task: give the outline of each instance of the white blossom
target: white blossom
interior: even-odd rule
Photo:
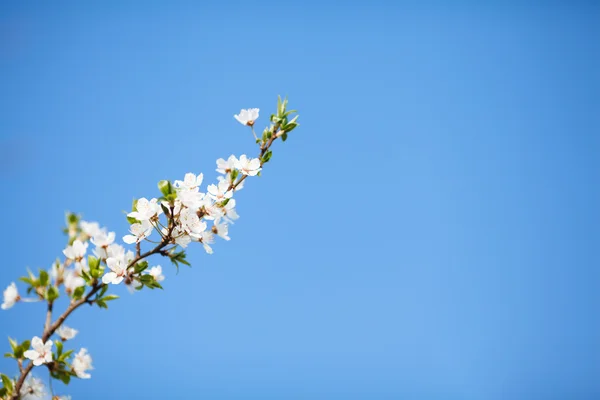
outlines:
[[[228,235],[228,225],[224,223],[215,223],[212,228],[212,231],[225,240],[229,241],[231,239]]]
[[[149,269],[148,274],[152,276],[153,276],[156,281],[159,282],[163,281],[165,278],[163,274],[162,273],[162,266],[161,268],[160,264]]]
[[[230,223],[233,223],[233,221],[238,219],[239,217],[235,209],[236,204],[236,200],[232,198],[227,203],[223,208],[222,206],[223,219]]]
[[[242,174],[252,176],[256,176],[261,169],[260,162],[261,161],[257,158],[250,159],[244,154],[240,156],[240,157],[237,163],[236,162],[236,167]]]
[[[186,173],[183,181],[175,180],[174,185],[177,189],[192,191],[197,192],[203,180],[203,174],[196,175],[192,173]]]
[[[16,302],[20,300],[20,297],[15,283],[13,282],[3,291],[3,302],[0,308],[6,310],[12,307]]]
[[[130,212],[127,216],[135,219],[139,221],[147,221],[153,219],[162,213],[162,209],[155,198],[148,200],[145,198],[140,198],[137,202],[136,207],[136,211]]]
[[[78,332],[78,330],[69,327],[65,325],[61,325],[56,331],[56,334],[60,337],[62,341],[70,340],[74,338]]]
[[[86,265],[84,257],[87,251],[88,243],[86,242],[84,243],[78,239],[73,242],[74,243],[63,250],[63,254],[69,259],[75,261],[79,265]]]
[[[92,376],[85,370],[93,370],[92,363],[92,358],[88,353],[86,348],[82,348],[76,355],[73,360],[72,365],[73,370],[78,377],[82,379],[88,379]]]
[[[206,229],[206,224],[203,220],[202,222],[194,210],[186,208],[180,212],[179,221],[181,225],[181,229],[190,235],[195,236],[199,234]]]
[[[245,125],[252,126],[256,120],[259,116],[259,109],[257,108],[254,108],[250,109],[242,109],[238,115],[234,115],[234,118],[243,125]]]
[[[91,242],[96,246],[102,248],[106,248],[114,242],[115,238],[115,232],[111,232],[107,233],[102,231],[95,235],[91,238]]]
[[[209,196],[207,196],[203,199],[201,207],[204,209],[204,218],[208,220],[216,220],[220,219],[223,215],[223,209]]]
[[[23,353],[25,357],[31,360],[35,366],[39,366],[46,363],[51,362],[53,358],[52,351],[51,351],[53,344],[52,340],[48,340],[45,344],[40,337],[36,336],[32,338],[31,345],[33,349],[28,350]]]
[[[111,257],[115,257],[121,255],[125,253],[124,247],[117,243],[113,243],[105,247],[95,247],[94,252],[95,256],[101,259],[105,259]]]
[[[178,227],[174,227],[174,228],[172,232],[172,237],[175,243],[183,247],[184,248],[186,248],[192,240],[192,238],[184,231]],[[168,232],[168,228],[163,228],[162,231],[163,235],[167,236]]]
[[[54,263],[53,263],[49,270],[49,274],[51,278],[55,283],[59,280],[63,280],[64,270],[64,265],[58,260]]]
[[[181,190],[177,193],[177,197],[181,204],[188,208],[197,209],[201,207],[202,201],[204,197],[204,193],[197,192],[186,190]]]
[[[199,235],[198,240],[202,243],[205,250],[208,254],[213,254],[213,250],[209,244],[215,243],[214,242],[214,234],[210,231],[204,231]]]
[[[93,222],[81,221],[80,226],[83,232],[89,237],[93,237],[98,235],[104,231],[102,230],[97,222]]]
[[[106,260],[107,267],[112,271],[106,273],[102,278],[102,283],[107,284],[111,283],[113,284],[117,284],[121,283],[127,274],[127,263],[124,258],[120,257],[116,258],[115,257],[111,257]]]
[[[72,293],[77,287],[85,286],[85,280],[80,276],[81,271],[76,269],[68,269],[64,271],[63,277],[64,283],[67,293]]]
[[[219,182],[225,181],[229,183],[231,185],[236,183],[232,180],[232,176],[231,173],[227,173],[225,176],[219,175],[217,178]],[[235,186],[235,191],[239,191],[243,189],[244,187],[245,181],[238,181],[236,188]]]
[[[41,380],[35,377],[29,376],[24,382],[20,390],[21,400],[38,400],[43,398],[46,394],[45,386]]]
[[[128,244],[137,243],[146,238],[152,233],[153,227],[148,221],[149,220],[145,220],[140,223],[131,224],[130,229],[131,234],[123,236],[123,241]]]
[[[235,166],[238,160],[237,159],[234,155],[232,155],[226,160],[222,159],[224,158],[220,158],[215,162],[217,163],[217,167],[216,171],[222,174],[226,174],[235,169]]]
[[[233,193],[229,188],[230,184],[223,180],[216,185],[212,184],[208,186],[207,191],[209,196],[216,201],[221,201],[232,197]]]

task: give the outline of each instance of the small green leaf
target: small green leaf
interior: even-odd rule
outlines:
[[[8,353],[8,352],[4,354],[4,357],[9,358],[15,358],[14,354],[12,353]]]
[[[270,160],[272,155],[272,151],[270,150],[263,155],[262,159],[262,163],[266,163]]]
[[[40,286],[45,286],[48,284],[49,280],[49,276],[46,270],[40,270],[39,281]]]
[[[281,137],[282,141],[284,141],[284,143],[287,139],[287,132],[284,132]]]
[[[83,286],[79,286],[81,287],[77,287],[74,291],[72,297],[75,300],[79,300],[83,295],[85,291],[85,287]]]
[[[149,265],[147,261],[143,261],[138,263],[134,266],[134,272],[136,273],[140,273],[149,267],[147,266]]]
[[[0,398],[2,398],[8,394],[8,390],[6,388],[2,387],[1,389],[0,387]]]
[[[4,386],[9,392],[12,392],[13,388],[13,381],[7,376],[3,374],[0,374],[1,379]]]
[[[166,180],[162,180],[158,182],[158,187],[162,194],[166,197],[174,192],[172,185],[171,185],[170,181]]]
[[[103,300],[99,299],[94,302],[101,308],[103,308],[107,309],[108,307],[107,305]]]
[[[70,381],[71,377],[71,375],[67,373],[64,373],[60,375],[59,379],[66,385],[68,385]]]
[[[60,357],[63,351],[63,342],[61,341],[54,341],[54,345],[55,344],[57,348],[57,353],[56,351],[57,357],[57,358],[61,358]]]
[[[18,343],[13,339],[9,337],[8,339],[11,347],[13,351],[18,347]]]
[[[73,352],[73,350],[68,350],[60,356],[59,361],[62,362],[66,361],[72,354]]]
[[[108,301],[112,301],[120,298],[119,297],[118,295],[109,295],[104,297],[100,300],[103,300],[104,302]]]
[[[49,302],[53,302],[55,300],[59,297],[59,293],[58,289],[54,286],[50,286],[46,292],[45,296],[46,298]]]

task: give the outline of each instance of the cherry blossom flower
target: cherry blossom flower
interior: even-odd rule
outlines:
[[[165,278],[163,274],[162,273],[162,266],[161,268],[160,264],[149,269],[148,274],[152,276],[153,276],[156,281],[159,282],[163,281]]]
[[[111,283],[114,284],[118,284],[122,282],[124,278],[127,274],[127,263],[124,258],[117,258],[111,257],[106,260],[107,267],[112,271],[106,273],[102,278],[102,283],[107,284]]]
[[[78,330],[69,327],[65,325],[61,325],[56,331],[56,334],[60,337],[62,341],[65,341],[73,339],[77,334]]]
[[[26,379],[21,388],[19,393],[21,397],[21,400],[38,400],[43,398],[46,394],[46,390],[42,380],[31,376]]]
[[[148,221],[149,220],[145,220],[140,223],[135,223],[130,226],[130,230],[131,234],[123,236],[123,241],[128,244],[137,243],[146,238],[152,233],[153,227]]]
[[[49,270],[49,274],[52,279],[55,283],[59,281],[63,282],[64,268],[64,264],[60,263],[58,259],[55,263],[53,263]]]
[[[200,234],[202,231],[206,230],[206,223],[200,220],[200,219],[194,210],[186,208],[180,212],[179,221],[181,225],[181,229],[187,233],[193,236]]]
[[[95,256],[101,259],[105,259],[111,257],[115,257],[120,254],[124,254],[125,250],[120,244],[116,243],[112,243],[106,247],[96,247],[93,252],[94,252]]]
[[[100,234],[100,233],[104,233],[97,222],[93,222],[81,221],[80,226],[83,232],[89,237],[94,237]]]
[[[228,173],[224,176],[221,175],[217,177],[219,183],[223,181],[225,181],[230,185],[234,184],[235,182],[230,178],[232,178],[231,173]],[[235,191],[239,191],[243,189],[244,187],[245,181],[238,181],[236,188],[235,186]]]
[[[0,308],[4,310],[10,309],[17,302],[21,299],[18,292],[16,285],[13,281],[3,292],[3,302]]]
[[[196,175],[192,173],[186,173],[183,181],[177,180],[174,182],[174,186],[178,189],[193,191],[197,192],[203,180],[203,174]]]
[[[84,379],[88,379],[92,376],[88,373],[84,371],[88,370],[93,370],[92,363],[92,357],[88,353],[86,348],[81,348],[74,358],[72,364],[72,368],[75,373],[79,378]]]
[[[33,349],[28,350],[23,353],[26,358],[32,360],[34,366],[39,366],[43,364],[51,362],[53,358],[52,351],[51,351],[53,344],[52,340],[48,340],[45,344],[40,337],[36,336],[32,338],[31,345]]]
[[[87,250],[88,244],[87,242],[83,242],[78,239],[73,242],[74,243],[63,250],[63,254],[69,259],[75,261],[77,265],[86,265],[85,255]]]
[[[221,201],[232,197],[233,193],[229,188],[229,183],[223,180],[216,185],[212,184],[208,186],[207,191],[209,196],[216,201]]]
[[[208,220],[216,220],[220,219],[223,215],[223,210],[210,196],[206,196],[203,200],[201,207],[203,208],[204,212],[204,218]]]
[[[227,203],[223,208],[222,206],[223,219],[230,223],[233,223],[233,221],[239,219],[239,215],[237,213],[235,209],[236,204],[236,200],[232,198]]]
[[[127,216],[135,219],[141,222],[146,221],[152,220],[158,217],[162,213],[162,209],[155,198],[148,200],[145,198],[140,198],[137,202],[136,207],[136,211],[130,212]]]
[[[217,163],[217,167],[216,171],[222,174],[226,174],[230,172],[235,169],[235,166],[238,160],[235,156],[236,155],[232,155],[226,160],[222,159],[224,158],[220,158],[215,162]]]
[[[83,286],[85,286],[85,280],[81,276],[81,271],[76,269],[68,269],[64,271],[63,277],[65,288],[67,293],[73,293],[76,288]]]
[[[98,247],[102,248],[106,248],[114,242],[115,238],[115,232],[111,232],[107,233],[102,231],[94,235],[91,239],[91,243]]]
[[[177,195],[180,202],[182,204],[186,207],[194,209],[198,209],[202,205],[202,201],[204,197],[204,193],[197,192],[186,190],[180,190]]]
[[[253,108],[251,109],[242,109],[238,115],[234,115],[234,118],[243,125],[252,126],[256,120],[259,116],[259,109],[257,108]]]
[[[198,239],[200,243],[202,243],[205,250],[207,254],[213,254],[213,250],[209,244],[215,243],[214,242],[214,234],[210,231],[204,231],[199,235]]]
[[[249,159],[244,153],[239,159],[237,163],[236,162],[236,167],[242,174],[252,176],[256,176],[261,169],[260,164],[260,160],[257,158]]]
[[[212,232],[216,234],[225,240],[229,241],[231,239],[228,235],[228,225],[224,223],[215,223],[212,228]]]

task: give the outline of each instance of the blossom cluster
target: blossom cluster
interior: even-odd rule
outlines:
[[[82,347],[78,352],[64,349],[65,343],[77,335],[79,330],[63,325],[68,315],[83,304],[97,305],[102,308],[108,308],[107,302],[117,299],[117,295],[107,293],[110,287],[123,283],[130,292],[147,288],[161,288],[165,278],[161,264],[150,267],[146,259],[153,255],[165,256],[177,267],[181,264],[189,265],[185,252],[192,243],[201,244],[206,253],[212,254],[216,238],[230,241],[229,228],[238,218],[234,194],[243,188],[246,178],[260,175],[263,167],[271,158],[271,146],[276,139],[286,140],[287,134],[297,126],[297,116],[288,121],[288,116],[295,111],[286,111],[287,100],[279,99],[276,114],[271,115],[271,124],[264,130],[261,139],[255,135],[254,126],[259,116],[259,108],[247,109],[234,116],[237,121],[250,128],[261,151],[256,159],[243,154],[238,157],[234,155],[216,160],[217,180],[201,191],[204,174],[186,173],[181,180],[158,182],[161,197],[142,197],[134,201],[131,212],[126,215],[130,231],[123,236],[121,245],[116,234],[97,223],[83,220],[76,214],[68,213],[65,232],[69,240],[62,253],[65,258],[56,260],[48,270],[40,270],[37,275],[30,271],[19,279],[27,285],[26,295],[20,293],[14,281],[3,291],[2,310],[8,310],[19,302],[45,301],[48,305],[48,314],[42,337],[35,336],[20,343],[9,338],[12,351],[5,356],[17,359],[21,375],[17,380],[1,373],[0,400],[35,399],[43,398],[46,394],[45,386],[38,378],[28,375],[32,368],[44,365],[49,369],[51,377],[68,384],[72,376],[85,380],[91,377],[92,358],[87,349]],[[61,288],[69,300],[69,307],[52,323],[53,304],[61,294]],[[150,250],[143,252],[141,247],[148,242],[155,246]],[[52,395],[52,399],[67,400],[71,397]]]

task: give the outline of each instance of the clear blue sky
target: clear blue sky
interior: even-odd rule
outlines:
[[[80,333],[72,345],[87,347],[94,359],[93,379],[54,389],[80,399],[575,399],[600,399],[600,179],[600,6],[593,2],[455,3],[283,1],[189,3],[157,2],[4,2],[0,6],[0,173],[3,209],[1,289],[29,268],[47,268],[65,246],[61,230],[65,210],[74,210],[124,236],[128,227],[122,213],[135,197],[158,195],[155,182],[203,171],[212,182],[216,158],[255,151],[251,135],[232,118],[240,108],[260,107],[262,128],[279,94],[289,95],[291,106],[300,110],[302,125],[285,144],[278,143],[267,169],[238,195],[240,219],[230,230],[232,241],[218,243],[210,257],[199,246],[188,252],[194,268],[176,271],[159,258],[167,273],[164,290],[129,295],[122,286],[115,291],[123,297],[107,311],[88,307],[68,320]],[[43,306],[35,303],[0,312],[0,337],[28,338],[41,332]],[[0,371],[15,373],[14,364],[3,358]]]

